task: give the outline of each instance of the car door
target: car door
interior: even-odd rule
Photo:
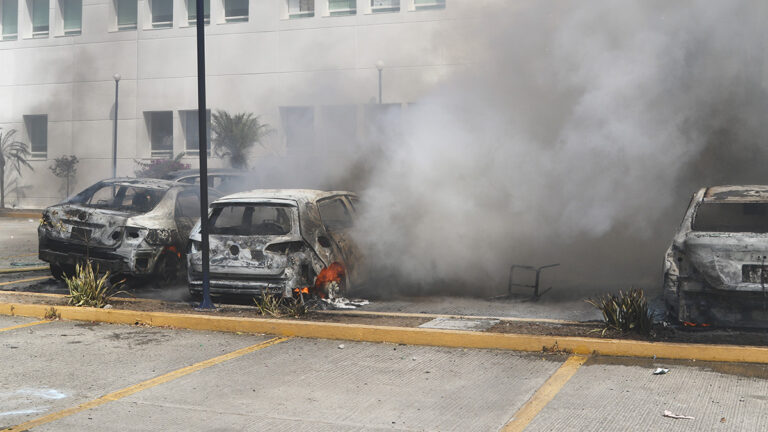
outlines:
[[[358,273],[358,252],[351,238],[351,231],[354,221],[353,211],[348,203],[342,197],[338,196],[321,200],[317,203],[322,222],[334,247],[338,252],[345,266],[351,282],[355,283],[359,280]]]

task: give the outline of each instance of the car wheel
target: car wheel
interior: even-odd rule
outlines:
[[[160,256],[160,257],[155,265],[156,284],[161,287],[169,285],[178,280],[179,276],[179,261],[174,255],[167,253]]]
[[[52,276],[57,280],[64,280],[64,270],[61,266],[54,264],[50,264],[50,271]]]

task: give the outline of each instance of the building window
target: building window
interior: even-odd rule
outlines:
[[[2,31],[1,36],[1,40],[16,40],[18,37],[18,0],[3,0],[0,3],[0,14],[1,18],[0,25]]]
[[[414,0],[414,4],[415,10],[441,9],[445,8],[445,0]]]
[[[371,7],[373,13],[396,12],[400,11],[400,0],[371,0]]]
[[[243,22],[248,21],[249,7],[248,0],[224,0],[225,14],[225,18],[226,22]]]
[[[288,0],[288,13],[290,19],[312,17],[314,16],[314,0]]]
[[[117,15],[117,30],[136,30],[137,26],[137,0],[115,0],[115,7]]]
[[[300,154],[313,151],[314,143],[314,112],[313,107],[299,106],[294,107],[280,107],[280,111],[282,126],[284,134],[286,149],[289,154]]]
[[[329,0],[329,10],[330,16],[356,15],[356,0]]]
[[[173,0],[150,0],[151,19],[152,27],[155,28],[171,28],[173,25]]]
[[[173,151],[173,115],[172,111],[158,111],[154,112],[145,112],[145,120],[147,124],[147,128],[149,133],[151,152],[151,157],[172,157]]]
[[[30,149],[33,158],[47,158],[47,138],[48,134],[47,127],[48,120],[46,115],[24,115],[23,117],[31,147]]]
[[[180,111],[180,115],[182,123],[182,128],[184,132],[185,146],[186,153],[195,153],[199,152],[199,123],[198,110],[186,110],[184,111]],[[211,115],[211,111],[207,109],[207,133],[208,137],[207,146],[207,150],[210,150],[210,137]]]
[[[189,25],[196,25],[196,19],[197,15],[196,12],[196,0],[187,0],[188,21]],[[210,0],[204,0],[204,24],[210,24]]]
[[[63,27],[64,35],[77,35],[81,34],[82,20],[82,0],[60,0],[59,2],[61,13],[63,20]]]
[[[49,0],[28,0],[28,6],[30,19],[32,23],[32,35],[34,38],[41,37],[47,37],[49,33]]]

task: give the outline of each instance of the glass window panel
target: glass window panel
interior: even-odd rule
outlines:
[[[281,107],[280,109],[282,124],[286,142],[286,148],[289,153],[300,153],[312,150],[314,142],[314,111],[312,107],[300,107]]]
[[[33,30],[33,34],[47,34],[49,30],[49,0],[30,0],[31,9],[30,13],[32,20]]]
[[[196,0],[187,0],[188,20],[190,24],[195,24],[197,15],[196,12]],[[204,21],[207,25],[210,21],[210,0],[204,0]]]
[[[414,0],[414,5],[416,10],[433,9],[441,9],[445,7],[445,0]]]
[[[152,112],[148,113],[148,123],[151,147],[152,152],[156,152],[171,153],[173,149],[173,116],[171,111],[164,111],[162,112]]]
[[[248,0],[225,0],[225,17],[227,21],[247,21],[249,11],[248,6]]]
[[[151,0],[152,23],[154,27],[171,27],[173,19],[173,0]]]
[[[116,0],[118,29],[122,29],[127,30],[132,29],[136,29],[137,23],[137,0]]]
[[[187,111],[182,111],[183,119],[183,125],[185,136],[185,144],[187,151],[199,151],[199,133],[198,110],[189,110]],[[207,149],[210,150],[210,137],[211,115],[211,111],[207,109],[207,132],[209,139],[207,143]]]
[[[29,138],[31,146],[31,152],[34,154],[45,154],[47,151],[47,115],[29,115],[24,117],[27,129],[27,134]]]
[[[356,0],[329,0],[329,10],[331,16],[350,15],[354,15],[356,12]]]
[[[2,0],[2,4],[0,4],[0,13],[2,13],[2,21],[0,25],[2,25],[2,39],[6,40],[15,39],[17,38],[18,28],[18,0]]]
[[[372,12],[395,12],[400,10],[400,0],[371,0]]]
[[[63,20],[63,26],[65,34],[69,34],[80,33],[82,18],[82,0],[61,0],[61,5]]]
[[[295,18],[310,17],[314,16],[314,0],[288,0],[288,9],[290,18]]]

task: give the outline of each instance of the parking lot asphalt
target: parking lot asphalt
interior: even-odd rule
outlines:
[[[764,430],[768,422],[768,366],[592,357],[583,364],[571,361],[578,356],[351,342],[181,330],[135,326],[39,320],[0,316],[0,333],[0,428],[21,425],[17,430],[62,431],[211,431],[305,430],[309,431],[394,430],[422,431],[587,430]],[[695,419],[677,419],[662,417],[665,410]],[[653,368],[661,366],[671,369],[667,375],[652,375]],[[572,371],[564,377],[562,373],[570,363]]]

